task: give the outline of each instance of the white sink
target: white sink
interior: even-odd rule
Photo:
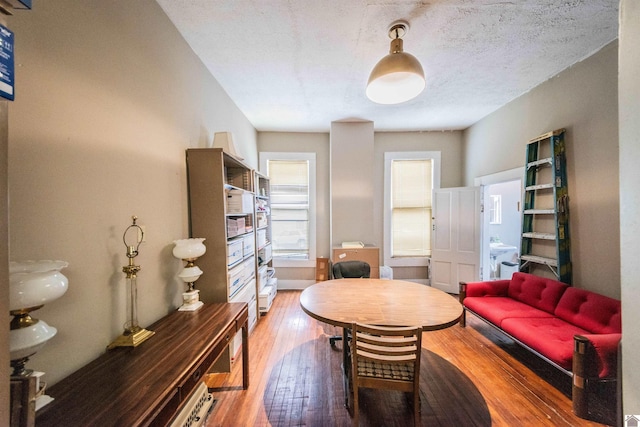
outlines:
[[[513,252],[517,251],[517,248],[513,246],[502,244],[504,243],[498,242],[494,242],[496,243],[490,243],[490,256],[495,257],[506,253]]]

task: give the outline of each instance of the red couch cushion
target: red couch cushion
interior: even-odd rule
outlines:
[[[553,315],[544,311],[539,310],[524,303],[520,302],[508,297],[487,296],[485,297],[468,297],[464,299],[464,306],[499,327],[501,327],[502,321],[507,318],[526,318],[549,317],[553,317]]]
[[[555,316],[592,333],[602,334],[611,333],[621,333],[621,301],[582,289],[572,287],[567,289],[559,301],[555,311]]]
[[[583,329],[573,325],[555,317],[549,317],[547,318],[508,318],[503,320],[501,325],[503,330],[517,339],[524,344],[543,355],[565,369],[571,370],[572,366],[574,343],[574,335],[579,334],[581,335],[587,332]]]
[[[508,294],[508,288],[511,280],[496,280],[494,281],[472,282],[467,283],[466,290],[466,297],[500,296],[506,297]]]
[[[568,285],[558,281],[529,274],[520,272],[516,272],[512,276],[508,291],[508,296],[536,308],[553,314],[561,297],[569,287]]]

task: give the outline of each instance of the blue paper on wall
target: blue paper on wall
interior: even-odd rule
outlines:
[[[10,5],[15,9],[31,9],[32,7],[32,0],[3,0],[4,2],[9,4]]]
[[[14,33],[4,26],[0,25],[0,96],[9,100],[14,100]]]

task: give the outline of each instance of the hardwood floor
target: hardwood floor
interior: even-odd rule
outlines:
[[[571,384],[569,378],[498,333],[483,322],[469,315],[466,329],[456,325],[445,330],[424,333],[421,376],[421,404],[422,424],[432,426],[594,426],[603,425],[578,418],[571,411]],[[261,319],[250,337],[250,385],[248,390],[242,390],[241,362],[236,362],[230,374],[212,374],[207,381],[217,401],[206,426],[351,426],[351,419],[345,406],[341,369],[341,341],[337,345],[338,351],[329,346],[328,337],[342,332],[335,327],[313,320],[301,310],[299,303],[300,291],[279,291],[270,312]],[[360,392],[360,423],[365,426],[405,426],[413,424],[410,399],[402,393],[367,389]]]

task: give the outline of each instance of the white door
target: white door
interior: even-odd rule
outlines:
[[[476,281],[480,279],[481,205],[480,187],[461,187],[434,190],[433,207],[433,227],[432,258],[431,263],[432,273],[431,278],[432,286],[449,293],[459,294],[459,281]]]

